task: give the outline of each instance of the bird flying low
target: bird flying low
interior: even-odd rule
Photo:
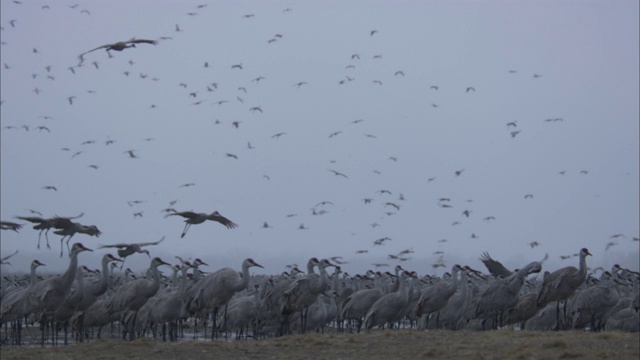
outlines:
[[[165,217],[174,216],[176,215],[184,217],[187,220],[183,220],[186,224],[182,234],[181,233],[181,238],[184,238],[189,227],[194,224],[200,224],[208,220],[215,221],[220,223],[226,227],[230,229],[236,228],[238,226],[234,222],[219,214],[219,212],[215,211],[210,214],[204,213],[196,213],[192,211],[186,211],[182,212],[173,212],[166,215]]]
[[[144,43],[148,44],[157,45],[157,40],[138,39],[132,38],[131,40],[102,45],[91,50],[87,51],[83,53],[78,56],[81,62],[84,60],[84,55],[85,55],[96,50],[103,49],[103,48],[108,52],[111,50],[117,51],[121,51],[125,49],[133,47],[135,48],[137,44]]]

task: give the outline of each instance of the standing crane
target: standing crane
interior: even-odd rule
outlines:
[[[164,236],[158,241],[154,242],[132,243],[123,243],[108,245],[100,245],[99,248],[118,248],[117,252],[119,257],[122,258],[122,263],[120,268],[122,268],[127,256],[129,256],[135,253],[146,253],[150,259],[149,251],[140,249],[145,246],[156,245],[160,244],[165,238]]]
[[[398,290],[382,296],[374,303],[366,314],[364,322],[365,328],[368,331],[375,326],[384,326],[385,324],[394,322],[401,319],[404,314],[409,301],[409,290],[407,287],[407,279],[416,277],[415,273],[406,271],[403,271],[400,275]]]
[[[149,269],[153,279],[149,280],[145,279],[137,279],[126,283],[119,287],[113,295],[108,301],[107,308],[109,314],[122,313],[121,322],[124,325],[129,336],[129,340],[135,339],[135,323],[138,310],[152,297],[156,294],[160,286],[160,274],[157,268],[162,265],[170,265],[158,257],[154,257],[151,261]],[[126,317],[126,311],[130,311],[134,314],[129,318]],[[125,332],[125,340],[127,334]]]
[[[570,266],[556,270],[544,278],[542,286],[538,294],[537,301],[537,305],[541,308],[554,301],[557,301],[556,311],[557,329],[560,329],[560,302],[564,301],[564,322],[561,324],[566,324],[567,314],[566,308],[567,308],[566,300],[585,282],[587,273],[586,257],[591,255],[587,248],[582,248],[579,253],[579,269],[572,266]]]
[[[12,321],[15,322],[14,326],[16,335],[13,340],[13,345],[21,345],[21,333],[22,325],[21,320],[28,314],[26,311],[26,297],[33,286],[37,283],[38,279],[36,273],[36,269],[40,266],[46,266],[46,265],[37,260],[33,260],[30,267],[30,280],[28,286],[11,292],[2,298],[0,310],[0,324]]]
[[[109,263],[122,262],[123,260],[115,258],[112,254],[105,254],[102,258],[101,263],[102,267],[101,278],[85,286],[83,295],[81,300],[77,306],[76,313],[74,317],[76,326],[75,327],[78,333],[78,337],[82,343],[84,337],[83,330],[83,323],[85,311],[95,303],[101,295],[102,296],[107,290],[109,285]]]
[[[183,221],[186,223],[180,238],[184,238],[189,227],[194,224],[200,224],[208,220],[219,222],[225,226],[230,229],[236,228],[238,225],[233,222],[220,214],[218,211],[215,211],[210,214],[202,213],[196,213],[192,211],[176,212],[168,213],[165,217],[177,215],[187,219]]]
[[[196,296],[194,300],[199,310],[210,309],[213,313],[213,318],[212,339],[216,332],[216,318],[220,307],[226,306],[230,299],[238,292],[246,288],[249,282],[249,267],[257,267],[264,268],[252,259],[247,257],[242,264],[242,270],[240,274],[236,270],[229,268],[222,268],[209,275],[196,284]]]
[[[315,303],[318,296],[331,288],[328,275],[325,269],[331,266],[335,266],[325,259],[319,261],[315,258],[311,258],[310,262],[317,266],[320,274],[316,274],[312,271],[302,278],[299,278],[292,282],[283,294],[284,305],[282,307],[282,314],[285,315],[285,322],[287,322],[288,315],[299,311],[301,316],[301,333],[304,333],[306,329],[306,318],[308,308]]]
[[[459,265],[457,264],[452,267],[452,274],[450,282],[439,282],[428,287],[423,291],[416,305],[415,310],[417,316],[420,317],[424,314],[426,315],[425,327],[428,327],[428,319],[431,313],[438,312],[436,319],[436,328],[438,328],[439,322],[440,310],[444,308],[449,300],[455,293],[458,288],[458,272],[464,269]]]
[[[76,242],[72,247],[70,253],[70,260],[68,268],[61,276],[48,278],[39,282],[33,286],[26,297],[28,313],[43,313],[42,319],[43,325],[46,324],[47,320],[52,320],[51,329],[53,329],[53,313],[62,303],[69,293],[75,277],[78,264],[78,254],[85,251],[94,251]],[[42,327],[42,340],[41,345],[44,346],[46,325]]]
[[[504,312],[518,304],[520,290],[524,282],[527,275],[540,272],[542,268],[541,262],[532,262],[521,269],[511,276],[505,279],[496,279],[481,291],[476,299],[474,317],[483,319],[482,323],[483,329],[487,318],[492,317],[497,317],[498,321],[493,323],[502,325]]]

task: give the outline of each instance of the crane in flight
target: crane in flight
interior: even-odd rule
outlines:
[[[99,49],[105,49],[111,57],[110,51],[112,50],[117,51],[122,51],[128,48],[135,48],[137,44],[144,43],[148,44],[157,45],[157,40],[138,39],[132,38],[131,40],[125,41],[121,41],[100,46],[93,49],[85,52],[79,55],[80,63],[84,62],[84,55]]]
[[[122,268],[127,257],[135,253],[146,253],[150,257],[149,250],[143,250],[142,247],[147,246],[160,244],[165,238],[164,235],[159,241],[153,242],[131,243],[122,243],[107,245],[100,245],[99,248],[118,248],[117,252],[119,257],[122,258],[122,263],[120,268]]]
[[[208,220],[219,222],[225,226],[230,229],[236,228],[238,225],[227,218],[223,216],[217,211],[215,211],[209,214],[205,213],[196,213],[192,211],[186,211],[182,212],[173,212],[166,215],[165,217],[177,215],[186,218],[184,221],[186,224],[181,235],[183,239],[191,225],[196,224],[200,224]]]

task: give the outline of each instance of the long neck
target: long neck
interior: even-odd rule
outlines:
[[[29,283],[29,287],[33,286],[37,281],[37,277],[36,273],[37,265],[35,265],[35,264],[31,266],[30,279]]]
[[[579,269],[578,276],[581,280],[582,283],[586,278],[587,271],[586,260],[586,254],[581,253],[579,265]]]
[[[108,286],[109,276],[109,268],[108,270],[109,259],[105,257],[102,261],[102,276],[100,282],[100,287],[101,289],[105,289],[105,292]]]
[[[158,291],[160,284],[160,274],[156,266],[152,266],[149,270],[151,273],[153,277],[153,279],[149,285],[147,289],[149,294],[152,294],[149,296],[153,296]]]
[[[249,265],[244,263],[243,262],[242,271],[242,277],[239,282],[236,283],[236,289],[240,289],[238,291],[245,289],[249,282]]]
[[[70,288],[76,275],[76,272],[78,260],[78,251],[72,251],[71,255],[71,259],[68,267],[64,274],[61,277],[61,286],[64,290],[64,288]]]

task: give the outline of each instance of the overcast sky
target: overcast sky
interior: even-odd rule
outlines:
[[[277,274],[293,263],[304,266],[309,258],[343,257],[345,272],[362,273],[377,263],[398,264],[387,256],[410,250],[402,267],[424,274],[440,274],[458,263],[485,270],[478,258],[485,250],[512,270],[550,254],[543,271],[579,263],[576,257],[560,260],[586,246],[592,254],[588,266],[609,268],[616,263],[639,270],[639,230],[639,6],[637,1],[207,1],[1,1],[1,219],[25,224],[19,232],[2,231],[2,257],[20,250],[2,270],[27,272],[33,258],[46,263],[48,271],[64,271],[69,257],[59,258],[60,236],[49,233],[52,249],[36,249],[38,232],[14,216],[30,216],[29,208],[49,217],[85,215],[75,221],[100,228],[100,238],[80,234],[73,237],[96,252],[80,254],[80,263],[96,268],[105,250],[98,245],[166,239],[150,253],[174,264],[177,256],[204,259],[210,271],[226,266],[237,268],[247,256],[266,267],[255,273]],[[164,217],[167,208],[209,213],[216,210],[240,226],[233,230],[211,221],[193,226],[182,240],[183,217]],[[90,49],[133,38],[159,41],[118,52],[99,49],[86,54],[80,67],[78,55]],[[145,254],[128,257],[127,266],[142,272],[150,263]],[[376,247],[374,241],[386,237],[391,239]]]

